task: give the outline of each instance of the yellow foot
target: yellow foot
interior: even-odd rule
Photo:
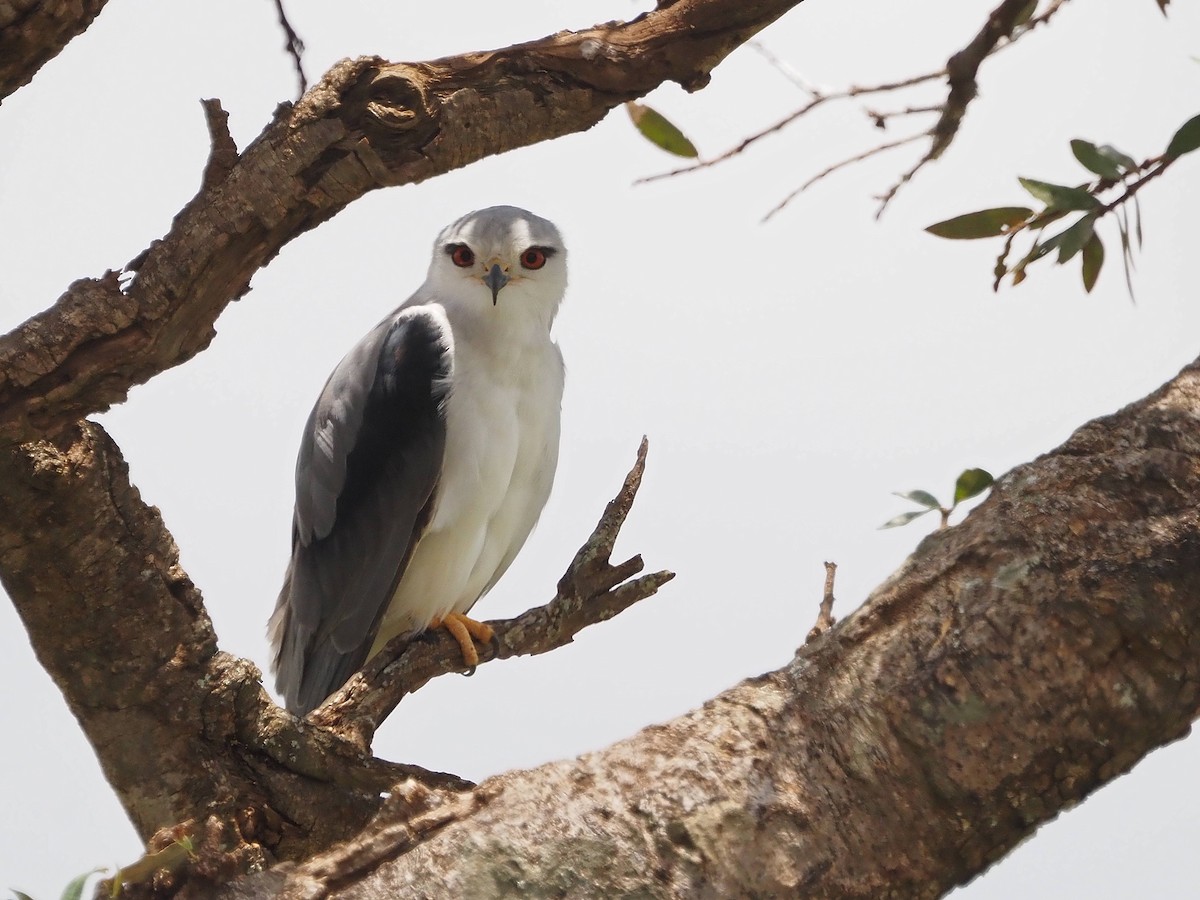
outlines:
[[[442,627],[449,631],[459,643],[464,661],[471,671],[467,673],[472,675],[479,662],[478,653],[471,638],[485,644],[491,643],[495,638],[493,629],[485,623],[472,619],[465,615],[456,613],[450,613],[443,617],[434,618],[429,625],[433,628]]]

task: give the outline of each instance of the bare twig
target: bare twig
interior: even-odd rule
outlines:
[[[812,184],[850,164],[864,160],[886,150],[926,137],[932,138],[925,154],[886,191],[875,198],[881,202],[875,217],[880,216],[900,189],[927,164],[939,158],[953,141],[967,107],[978,91],[975,77],[984,59],[1012,44],[1035,28],[1048,22],[1068,0],[1052,0],[1043,12],[1021,23],[1020,18],[1029,10],[1029,0],[1004,0],[992,13],[984,26],[964,49],[952,56],[944,68],[902,80],[870,86],[854,86],[838,91],[826,91],[803,78],[796,70],[759,42],[751,42],[751,46],[792,83],[810,97],[805,104],[771,125],[751,135],[718,156],[694,162],[673,170],[637,179],[634,184],[642,184],[710,167],[738,155],[763,138],[777,133],[827,102],[901,90],[946,77],[949,85],[948,98],[941,104],[911,105],[899,110],[881,113],[867,109],[866,113],[878,128],[884,128],[890,118],[939,112],[939,119],[933,127],[898,141],[882,145],[833,165],[819,173],[783,200],[762,219],[766,222]]]
[[[279,22],[285,33],[286,38],[285,49],[292,58],[297,74],[299,85],[298,97],[302,96],[307,90],[307,79],[303,68],[302,57],[305,48],[304,43],[292,26],[289,21],[283,5],[283,0],[274,0],[278,15]]]
[[[923,106],[909,106],[902,109],[883,112],[869,109],[863,110],[876,128],[886,129],[888,120],[901,117],[940,112],[942,108],[940,104],[932,104]]]
[[[999,49],[1010,45],[1036,27],[1048,21],[1067,0],[1054,0],[1045,12],[1019,25],[1020,18],[1028,9],[1030,0],[1002,0],[1001,4],[992,11],[983,27],[966,47],[950,58],[945,69],[948,79],[949,91],[937,122],[928,133],[932,139],[927,152],[887,190],[876,198],[881,201],[875,216],[878,220],[901,188],[906,184],[927,164],[940,158],[955,138],[969,104],[976,97],[978,88],[976,76],[983,61]]]
[[[882,144],[831,165],[816,174],[790,193],[764,216],[761,221],[765,222],[783,209],[798,196],[814,184],[831,174],[843,168],[892,149],[914,142],[926,136],[927,133],[917,133],[888,143]]]
[[[616,538],[630,510],[642,478],[648,444],[644,437],[635,463],[616,498],[610,502],[592,534],[578,552],[559,582],[556,598],[513,619],[488,621],[495,633],[495,642],[479,649],[479,663],[522,655],[538,655],[565,645],[583,628],[612,618],[635,603],[650,596],[675,576],[671,571],[661,571],[628,581],[644,568],[640,555],[613,566],[610,560]],[[403,698],[439,675],[467,671],[458,643],[441,629],[413,637],[395,639],[309,717],[310,722],[331,729],[365,751],[378,727]]]
[[[807,636],[806,643],[811,641],[828,631],[836,621],[832,614],[834,599],[833,589],[837,566],[836,563],[825,561],[824,565],[826,572],[823,595],[817,620]]]
[[[826,102],[903,89],[943,77],[946,73],[944,69],[889,83],[869,86],[852,86],[843,90],[829,93],[817,93],[808,103],[771,125],[745,138],[738,144],[716,157],[699,161],[677,169],[637,179],[633,184],[643,184],[713,166],[741,153],[761,139],[778,132]]]
[[[809,82],[792,66],[773,52],[760,41],[748,41],[748,46],[757,52],[777,71],[795,86],[813,98],[820,96],[825,92]]]

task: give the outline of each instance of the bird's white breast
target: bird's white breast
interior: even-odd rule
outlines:
[[[560,351],[544,329],[510,331],[498,340],[495,333],[476,332],[468,323],[453,327],[454,362],[451,389],[446,405],[446,436],[445,455],[432,519],[416,548],[383,619],[371,653],[375,652],[396,634],[426,627],[433,619],[451,612],[466,612],[503,574],[532,530],[549,495],[557,463],[564,371]]]

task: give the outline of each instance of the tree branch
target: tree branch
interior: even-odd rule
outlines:
[[[0,339],[0,444],[30,440],[62,428],[124,399],[130,387],[191,358],[211,342],[216,318],[230,301],[248,292],[251,277],[289,241],[331,217],[374,188],[422,181],[497,153],[587,129],[614,108],[672,79],[691,91],[705,86],[711,70],[730,52],[801,0],[682,0],[625,22],[559,34],[513,47],[412,64],[391,64],[375,57],[340,62],[293,107],[282,107],[277,117],[241,155],[220,184],[208,184],[176,218],[169,233],[137,256],[124,273],[133,277],[123,286],[115,273],[75,282],[54,306]]]
[[[823,594],[819,609],[817,621],[807,635],[806,642],[811,641],[828,632],[836,622],[832,612],[835,599],[833,591],[837,567],[835,563],[826,561],[824,565],[826,572]]]
[[[1029,0],[1005,0],[990,14],[984,25],[968,45],[949,59],[945,70],[949,89],[946,101],[941,105],[939,119],[926,134],[931,138],[930,146],[918,161],[901,175],[889,189],[877,198],[881,201],[876,213],[878,219],[900,189],[906,184],[927,164],[940,158],[954,140],[969,105],[977,95],[977,73],[983,62],[997,50],[1012,43],[1016,38],[1013,33],[1021,24],[1021,17],[1029,10]],[[1023,34],[1050,20],[1066,0],[1054,0],[1047,9],[1021,26]]]
[[[291,24],[283,5],[283,0],[274,0],[280,26],[284,31],[286,39],[284,48],[291,58],[296,71],[299,91],[298,95],[302,96],[308,89],[308,82],[303,68],[302,55],[305,48],[302,40]]]
[[[664,570],[628,582],[644,567],[640,555],[614,566],[610,561],[617,536],[632,506],[644,472],[648,441],[643,437],[635,463],[616,498],[609,503],[601,519],[560,580],[556,597],[547,604],[530,610],[513,619],[488,621],[496,636],[492,645],[478,649],[480,665],[490,660],[545,653],[568,644],[583,628],[606,621],[653,594],[675,574]],[[395,639],[308,718],[368,751],[376,729],[405,696],[416,691],[438,675],[468,671],[456,640],[440,629],[413,637]]]
[[[910,106],[900,110],[882,113],[865,110],[877,127],[885,128],[887,119],[936,112],[940,117],[931,128],[862,151],[827,167],[779,202],[763,218],[764,223],[787,206],[810,186],[836,171],[890,149],[925,138],[931,138],[930,148],[887,191],[876,198],[881,201],[875,217],[879,218],[901,187],[914,177],[926,164],[940,158],[953,140],[967,108],[977,91],[975,77],[983,61],[996,52],[1015,43],[1019,38],[1051,20],[1067,0],[1052,0],[1043,12],[1022,22],[1030,7],[1029,0],[1005,0],[990,16],[970,44],[952,57],[944,68],[895,81],[871,85],[858,85],[835,91],[825,90],[807,82],[789,66],[756,41],[750,43],[777,70],[808,95],[807,102],[771,125],[751,135],[718,156],[696,161],[675,169],[637,179],[634,184],[647,183],[711,167],[739,155],[762,139],[778,133],[827,102],[901,91],[945,77],[950,85],[946,102],[935,105]]]
[[[11,0],[0,5],[0,101],[28,83],[42,66],[59,54],[72,39],[85,31],[106,4],[108,0]]]
[[[1046,821],[1125,771],[1153,748],[1185,735],[1200,708],[1200,424],[1200,362],[1145,400],[1081,427],[1062,447],[1007,474],[963,524],[928,536],[910,559],[855,612],[801,648],[788,666],[735,687],[695,711],[597,753],[488,779],[420,836],[400,826],[426,820],[387,810],[359,839],[304,867],[307,879],[280,869],[244,880],[220,895],[227,900],[295,895],[376,898],[396,896],[803,896],[807,898],[933,898],[974,877]],[[388,854],[378,839],[391,833],[396,852]]]

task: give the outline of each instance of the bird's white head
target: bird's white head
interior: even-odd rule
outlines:
[[[535,320],[549,329],[564,295],[567,281],[566,250],[561,235],[554,224],[521,208],[509,206],[496,206],[469,213],[445,228],[435,242],[427,284],[442,298],[451,298],[481,314],[488,311],[505,319]]]

